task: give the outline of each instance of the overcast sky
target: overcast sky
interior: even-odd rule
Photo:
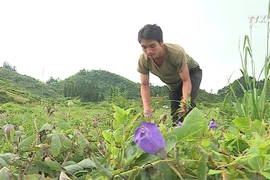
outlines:
[[[241,62],[238,45],[243,43],[243,37],[250,34],[249,16],[266,16],[268,9],[268,0],[148,0],[138,0],[134,1],[118,0],[101,0],[97,1],[83,0],[76,1],[64,0],[53,0],[39,1],[35,0],[5,1],[1,0],[0,5],[0,66],[6,61],[16,67],[18,73],[28,75],[42,81],[47,81],[50,77],[64,79],[75,74],[83,69],[91,70],[96,69],[106,70],[125,77],[135,82],[140,82],[139,74],[136,69],[138,59],[142,51],[140,45],[137,41],[137,34],[141,27],[149,23],[155,23],[162,27],[165,43],[176,43],[183,47],[187,53],[197,61],[203,70],[203,79],[201,85],[201,89],[215,92],[226,85],[229,77],[233,74],[232,80],[240,77]],[[266,51],[266,30],[267,23],[254,23],[252,30],[252,43],[254,59],[257,69],[257,75],[262,68]],[[163,85],[159,79],[151,75],[150,80],[153,85]]]

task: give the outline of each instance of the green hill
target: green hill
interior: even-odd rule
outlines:
[[[44,84],[38,80],[28,76],[17,73],[15,69],[5,68],[0,68],[0,103],[10,102],[11,101],[19,103],[25,103],[33,101],[39,101],[43,98],[54,101],[60,98],[78,98],[82,101],[89,102],[87,101],[97,102],[105,100],[115,95],[120,95],[130,99],[140,99],[140,84],[118,75],[104,70],[93,70],[89,71],[84,69],[73,75],[63,80],[51,78]],[[212,94],[200,89],[198,94],[197,101],[200,102],[206,102],[210,103],[215,102],[220,102],[223,100],[219,95]],[[151,95],[168,96],[168,90],[166,86],[151,86]]]
[[[86,101],[97,101],[104,100],[105,96],[110,96],[114,91],[118,91],[121,93],[126,93],[126,98],[133,99],[137,99],[140,95],[140,88],[139,84],[129,80],[128,79],[113,73],[103,70],[93,70],[89,71],[84,69],[62,81],[58,81],[51,78],[47,83],[49,86],[60,94],[62,94],[66,97],[79,97]]]
[[[22,75],[13,70],[1,67],[0,70],[0,103],[4,103],[7,102],[12,101],[20,103],[25,103],[31,101],[35,101],[41,98],[46,98],[51,99],[60,98],[62,95],[59,94],[48,86],[41,82],[31,77],[24,75]]]

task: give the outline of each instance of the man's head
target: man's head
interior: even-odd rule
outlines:
[[[163,33],[160,27],[155,24],[151,25],[152,24],[148,24],[141,28],[138,34],[138,40],[141,45],[144,52],[145,53],[146,53],[149,58],[154,59],[161,58],[159,57],[163,56]]]
[[[146,25],[142,28],[140,30],[138,34],[138,40],[140,44],[142,40],[155,40],[159,43],[163,42],[163,33],[161,29],[158,25],[155,24],[151,25],[153,24],[148,24]]]

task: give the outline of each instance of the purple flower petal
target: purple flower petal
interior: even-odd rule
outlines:
[[[165,147],[165,141],[163,137],[156,124],[146,122],[142,122],[141,121],[140,126],[135,132],[134,138],[134,142],[144,151],[150,154],[156,154],[160,149]]]
[[[209,128],[217,128],[217,126],[214,120],[212,120],[209,124]]]
[[[177,125],[179,127],[183,126],[182,125],[182,122],[180,120]]]

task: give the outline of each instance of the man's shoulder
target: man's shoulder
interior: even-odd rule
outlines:
[[[142,53],[139,58],[139,61],[144,60],[146,61],[148,58],[146,54],[144,53]]]
[[[179,51],[184,51],[182,47],[180,45],[171,43],[164,43],[164,46],[167,48],[168,52],[175,53],[179,53]]]

